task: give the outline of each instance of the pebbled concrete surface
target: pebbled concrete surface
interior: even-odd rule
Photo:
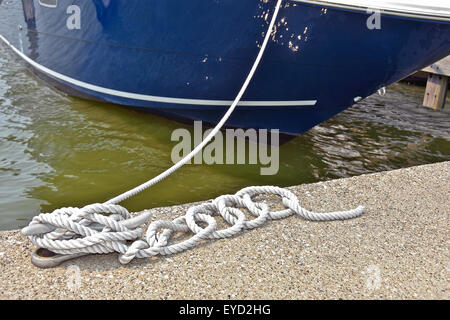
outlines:
[[[300,186],[290,187],[305,208],[319,212],[350,209],[359,205],[366,205],[366,215],[354,220],[319,223],[306,221],[296,217],[267,223],[264,227],[227,240],[209,241],[197,248],[174,256],[135,261],[124,267],[118,262],[116,254],[89,256],[66,262],[57,268],[44,270],[34,267],[29,260],[34,246],[18,231],[0,232],[0,299],[449,299],[450,285],[449,225],[450,203],[450,162],[435,164]],[[152,209],[155,219],[169,219],[182,215],[189,205]],[[279,206],[276,197],[262,198],[274,209]]]

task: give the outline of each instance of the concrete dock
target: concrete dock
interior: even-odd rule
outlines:
[[[366,214],[354,220],[319,223],[305,221],[297,217],[268,223],[263,227],[227,240],[211,241],[196,249],[168,257],[133,261],[130,265],[122,266],[118,261],[116,254],[88,256],[64,263],[59,268],[43,270],[34,267],[29,260],[34,246],[18,231],[0,232],[0,299],[392,299],[449,299],[450,285],[449,225],[450,203],[450,162],[440,163],[325,182],[291,187],[304,207],[318,212],[349,209],[361,205],[367,206]],[[189,205],[154,209],[155,219],[171,219],[183,214]],[[273,198],[267,198],[267,204],[275,203]]]

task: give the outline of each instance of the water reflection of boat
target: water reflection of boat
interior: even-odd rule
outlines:
[[[86,98],[146,109],[158,114],[176,118],[216,123],[235,96],[248,72],[256,55],[273,12],[275,1],[259,0],[244,1],[232,0],[193,0],[186,2],[175,0],[137,0],[133,1],[117,0],[68,1],[64,0],[28,0],[0,2],[0,33],[4,41],[36,70],[55,86],[71,94]],[[227,124],[235,127],[276,128],[286,133],[301,133],[329,118],[376,91],[450,54],[450,3],[445,0],[429,0],[425,6],[420,1],[356,0],[285,0],[270,43],[260,66],[240,105]]]

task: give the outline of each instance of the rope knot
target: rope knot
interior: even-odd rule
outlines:
[[[30,224],[30,226],[41,224],[41,232],[36,232],[30,237],[32,242],[38,247],[47,249],[55,253],[62,254],[91,253],[107,253],[116,251],[125,252],[127,248],[126,241],[135,240],[141,235],[142,231],[140,228],[131,229],[123,225],[121,222],[132,217],[130,213],[122,206],[111,204],[93,204],[80,208],[76,208],[70,207],[58,209],[50,213],[43,213],[34,218]]]

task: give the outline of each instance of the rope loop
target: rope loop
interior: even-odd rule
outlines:
[[[253,198],[259,195],[275,195],[281,197],[283,200],[283,205],[285,199],[297,200],[294,194],[286,189],[278,188],[280,187],[266,186],[259,187],[248,187],[243,189],[236,194],[237,195],[248,199],[246,200],[251,202]],[[273,212],[270,212],[269,215],[270,219],[275,220],[286,218],[294,214],[296,212],[288,207],[287,209]]]

